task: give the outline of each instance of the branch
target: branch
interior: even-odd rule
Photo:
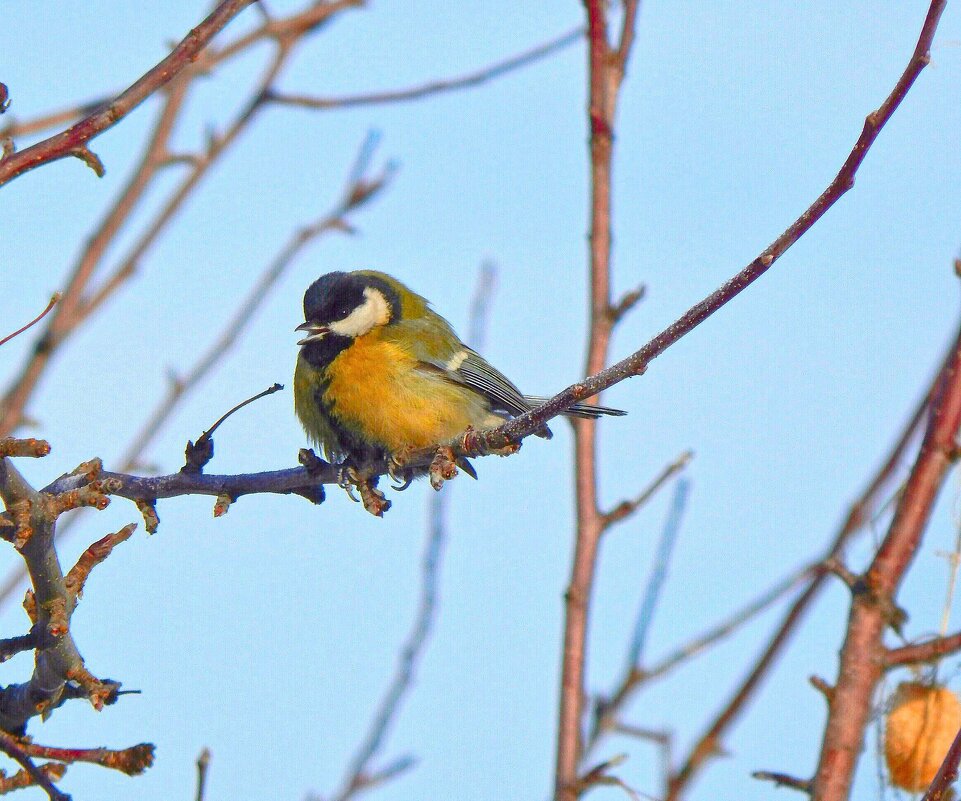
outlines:
[[[594,580],[600,539],[610,520],[600,509],[598,498],[596,421],[580,419],[574,423],[575,441],[575,484],[576,528],[571,575],[565,598],[565,619],[554,787],[555,801],[574,801],[585,788],[578,773],[583,757],[582,726],[584,716],[586,643],[590,596]],[[630,3],[624,6],[624,56],[612,59],[607,37],[606,4],[601,0],[586,0],[588,28],[588,118],[591,188],[589,249],[590,321],[585,374],[596,374],[604,369],[616,316],[612,309],[610,280],[611,230],[611,178],[616,102],[632,40],[637,3]],[[527,424],[518,420],[517,433]]]
[[[381,750],[387,735],[405,697],[411,690],[417,669],[436,617],[440,564],[447,538],[444,495],[436,495],[432,500],[429,529],[422,565],[422,580],[420,602],[413,627],[401,650],[396,671],[372,721],[364,740],[351,760],[341,788],[333,797],[333,801],[349,801],[360,793],[413,767],[415,761],[406,757],[380,771],[370,771],[371,763]]]
[[[961,730],[959,730],[952,743],[932,783],[921,801],[947,801],[951,798],[950,787],[958,778],[959,764],[961,760]]]
[[[109,96],[43,115],[22,122],[14,119],[0,129],[0,139],[26,136],[44,131],[92,114],[111,101]]]
[[[54,545],[55,522],[59,514],[79,503],[105,503],[109,500],[102,493],[110,484],[92,481],[90,476],[82,476],[84,483],[73,493],[57,496],[36,492],[15,468],[8,457],[0,460],[0,496],[17,525],[16,543],[29,572],[33,589],[28,609],[41,639],[36,653],[33,674],[27,683],[8,685],[0,690],[0,727],[2,731],[21,735],[27,722],[36,715],[46,714],[63,702],[68,681],[81,686],[84,695],[98,709],[116,697],[118,683],[98,680],[87,670],[69,628],[69,623],[76,605],[76,597],[68,591]]]
[[[682,520],[687,507],[690,489],[690,480],[683,478],[677,482],[668,517],[663,528],[654,563],[636,620],[627,658],[627,673],[637,668],[641,663],[648,634],[667,574],[667,570],[680,529]]]
[[[223,0],[206,19],[190,32],[170,54],[107,105],[73,125],[65,131],[0,160],[0,186],[28,171],[43,164],[69,156],[82,156],[87,151],[87,143],[95,137],[115,125],[148,97],[167,83],[192,62],[215,35],[254,0]]]
[[[540,406],[518,417],[491,433],[485,440],[489,447],[500,447],[527,435],[575,403],[592,397],[627,378],[643,374],[653,360],[732,300],[760,277],[853,186],[856,174],[880,132],[899,106],[923,68],[930,60],[928,50],[945,1],[935,0],[925,21],[917,47],[907,67],[892,91],[879,108],[866,117],[862,132],[836,176],[820,196],[770,245],[749,264],[718,289],[696,304],[641,348],[619,362],[562,391]]]
[[[727,702],[692,748],[680,767],[668,783],[666,801],[676,801],[709,758],[717,754],[719,744],[725,732],[735,721],[756,692],[767,673],[773,666],[825,584],[828,572],[820,568],[812,576],[808,585],[791,606],[753,666]],[[888,485],[895,480],[900,463],[914,439],[925,418],[942,373],[953,355],[953,349],[949,349],[924,396],[915,409],[884,461],[859,497],[850,506],[844,520],[820,562],[826,562],[841,554],[848,541],[873,518],[880,501],[888,494]]]
[[[628,501],[623,501],[611,510],[603,515],[603,526],[607,528],[622,521],[632,515],[662,488],[669,479],[684,469],[694,456],[693,451],[687,450],[676,459],[665,467],[659,475],[640,493],[635,498]]]
[[[765,771],[757,771],[752,773],[752,777],[759,780],[772,782],[778,788],[789,788],[810,795],[812,790],[812,785],[811,781],[798,778],[784,773]]]
[[[20,373],[0,401],[0,435],[12,432],[20,424],[24,409],[42,375],[56,351],[66,338],[83,320],[82,301],[86,288],[109,245],[133,213],[153,178],[165,153],[174,124],[186,97],[187,80],[177,79],[168,88],[166,98],[139,165],[98,227],[85,246],[75,265],[63,293],[63,298]]]
[[[847,797],[869,717],[873,692],[882,674],[885,654],[882,639],[890,620],[888,612],[893,605],[895,594],[916,553],[935,501],[956,450],[955,438],[961,424],[961,335],[959,331],[952,358],[942,373],[920,450],[899,502],[889,529],[864,577],[866,591],[854,595],[837,679],[824,735],[818,769],[814,782],[813,801],[840,801]]]
[[[947,655],[961,650],[961,631],[952,635],[943,637],[937,637],[924,642],[887,650],[883,665],[888,669],[907,665],[934,662]]]
[[[276,104],[322,110],[347,108],[372,105],[379,105],[423,99],[435,95],[478,86],[552,55],[578,41],[583,37],[584,29],[580,27],[563,34],[545,43],[462,76],[432,81],[403,89],[326,98],[272,91],[266,93],[265,100]]]
[[[211,759],[211,750],[204,746],[196,762],[197,770],[197,788],[195,797],[195,801],[205,801],[205,795],[207,776]]]
[[[38,767],[24,750],[20,743],[6,732],[0,731],[0,749],[23,767],[24,771],[31,781],[23,786],[35,785],[41,787],[47,794],[51,801],[71,801],[71,797],[58,789],[53,782],[64,774],[61,770],[53,770],[46,766]]]
[[[46,308],[37,316],[25,325],[8,335],[0,339],[0,346],[1,346],[27,330],[40,321],[52,310],[61,297],[59,293],[55,293],[51,298]]]

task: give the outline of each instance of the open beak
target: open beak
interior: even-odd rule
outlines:
[[[298,341],[297,345],[304,345],[310,342],[322,340],[329,332],[329,327],[309,322],[305,322],[296,327],[294,330],[307,332],[308,336]]]

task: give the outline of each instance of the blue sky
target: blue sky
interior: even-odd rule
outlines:
[[[371,127],[382,132],[381,155],[400,165],[390,190],[353,218],[359,234],[317,242],[286,274],[239,344],[166,426],[147,457],[164,472],[179,468],[183,446],[238,400],[292,375],[303,289],[324,271],[370,267],[388,271],[424,294],[463,332],[477,266],[489,258],[500,266],[485,355],[528,392],[550,394],[579,377],[584,351],[587,182],[584,49],[578,46],[487,86],[408,105],[334,112],[269,109],[204,182],[130,283],[67,345],[42,384],[30,411],[55,452],[22,468],[40,485],[94,455],[115,460],[165,387],[166,370],[187,370],[290,234],[333,204],[358,145]],[[647,649],[652,659],[668,651],[819,552],[908,413],[957,323],[961,177],[961,16],[949,6],[924,73],[867,158],[853,190],[759,283],[656,361],[645,376],[614,387],[604,398],[630,415],[602,424],[601,495],[608,505],[633,494],[680,452],[693,448],[690,503]],[[388,678],[414,613],[429,487],[422,481],[377,521],[335,491],[321,508],[285,497],[247,497],[214,521],[209,498],[162,502],[158,535],[138,533],[94,573],[73,624],[90,669],[143,691],[98,715],[79,703],[30,728],[38,741],[61,745],[158,743],[158,764],[138,780],[74,766],[62,786],[78,799],[192,797],[195,757],[204,744],[214,752],[207,798],[298,798],[334,789]],[[616,292],[646,283],[649,295],[617,331],[611,355],[624,357],[753,258],[825,187],[907,62],[928,4],[921,2],[696,3],[645,2],[619,113],[614,187]],[[545,798],[552,771],[562,612],[572,539],[570,430],[558,423],[553,442],[530,441],[516,458],[481,460],[479,481],[453,484],[439,621],[412,696],[391,734],[385,757],[416,754],[418,768],[369,796],[387,800]],[[374,3],[345,14],[306,45],[280,83],[285,90],[326,95],[397,87],[468,71],[558,35],[583,21],[576,3]],[[207,2],[62,4],[43,0],[6,6],[0,73],[22,118],[123,87],[156,62],[205,13]],[[10,330],[42,307],[131,168],[158,106],[150,101],[94,144],[109,171],[101,181],[76,160],[45,166],[3,188],[0,318]],[[689,797],[759,799],[773,792],[748,775],[761,767],[806,775],[814,768],[825,709],[806,677],[833,677],[848,604],[843,587],[830,586],[750,711],[724,743],[731,756],[711,763]],[[666,492],[603,542],[590,637],[589,688],[601,692],[615,682],[670,498]],[[726,698],[779,616],[772,613],[640,697],[627,716],[635,724],[675,729],[680,755]],[[239,413],[218,434],[212,471],[239,472],[290,466],[304,441],[288,390]],[[960,484],[952,476],[902,597],[911,638],[937,629],[946,583],[942,552],[954,546]],[[263,48],[203,83],[175,137],[183,151],[199,145],[209,124],[223,127],[268,53]],[[604,754],[630,753],[619,775],[644,793],[660,792],[657,757],[647,745],[614,739]],[[83,524],[61,553],[68,565],[89,542],[139,516],[119,500]],[[0,383],[14,374],[32,343],[25,335],[0,352]],[[859,799],[877,794],[874,748],[869,742],[854,791]],[[24,655],[4,665],[1,682],[22,681],[31,666]],[[26,628],[15,604],[0,611],[8,635]],[[226,31],[227,39],[255,23],[250,10]],[[851,555],[855,568],[868,552],[869,533]],[[945,664],[957,687],[957,657]],[[273,0],[277,14],[300,5]]]

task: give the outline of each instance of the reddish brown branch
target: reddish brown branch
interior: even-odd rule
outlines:
[[[928,50],[944,5],[944,0],[936,0],[929,11],[916,49],[907,67],[890,94],[878,108],[866,117],[862,131],[835,178],[816,200],[770,245],[748,265],[718,289],[696,304],[641,348],[614,365],[598,372],[560,392],[544,404],[497,429],[486,439],[486,445],[495,448],[532,432],[572,404],[592,397],[628,377],[643,374],[654,359],[732,300],[760,277],[853,186],[858,169],[883,128],[903,100],[919,74],[930,60]],[[593,132],[603,140],[609,136],[598,107],[592,102],[591,113]],[[603,250],[603,239],[592,235],[592,249]],[[605,305],[596,298],[591,308],[597,315]],[[594,288],[603,296],[606,279]],[[601,204],[609,209],[609,197]]]
[[[949,636],[939,637],[923,642],[888,650],[884,661],[885,667],[890,668],[936,661],[950,654],[961,651],[961,631]]]
[[[82,594],[85,583],[92,569],[106,559],[117,545],[127,540],[137,528],[137,524],[130,524],[114,533],[108,534],[87,548],[74,566],[65,577],[65,585],[67,593],[75,598],[79,598]]]
[[[51,298],[46,308],[37,316],[25,325],[8,335],[0,339],[0,347],[4,344],[30,328],[44,318],[54,307],[61,297],[59,293],[55,293]]]
[[[166,84],[191,63],[221,29],[254,0],[223,0],[208,17],[189,33],[173,50],[170,54],[107,105],[73,125],[65,131],[0,160],[0,186],[28,171],[46,163],[73,155],[82,156],[90,140],[116,124],[148,97]]]
[[[677,800],[709,758],[716,754],[723,735],[737,719],[795,632],[807,611],[824,587],[829,574],[823,568],[816,570],[805,590],[796,599],[747,675],[692,749],[668,784],[666,800],[673,801]],[[841,554],[848,541],[872,518],[889,491],[889,486],[896,480],[898,468],[924,420],[941,373],[951,358],[953,351],[949,350],[923,398],[918,404],[886,458],[858,499],[851,505],[843,522],[821,561],[827,561]]]
[[[625,4],[621,35],[621,48],[613,57],[609,42],[606,4],[601,0],[586,0],[588,27],[588,72],[589,94],[587,114],[590,137],[591,200],[589,246],[590,324],[585,373],[590,376],[599,373],[605,367],[615,315],[612,311],[610,269],[611,241],[611,178],[616,102],[631,46],[638,3]],[[574,801],[585,788],[578,773],[583,755],[582,730],[585,693],[585,652],[590,599],[596,569],[599,541],[610,520],[599,507],[596,464],[597,460],[596,420],[578,420],[575,424],[575,498],[577,523],[571,577],[565,597],[565,621],[554,790],[556,801]]]
[[[6,732],[0,730],[0,751],[2,751],[22,766],[23,770],[30,778],[30,782],[23,786],[35,785],[41,787],[47,794],[51,801],[70,801],[70,797],[55,786],[54,781],[58,779],[63,775],[62,771],[43,769],[35,764],[23,748],[22,743]]]
[[[921,801],[947,801],[952,797],[949,792],[952,784],[957,780],[959,771],[959,761],[961,761],[961,729],[959,729],[932,783]]]
[[[847,798],[870,713],[871,699],[884,667],[885,653],[882,640],[884,632],[891,621],[890,614],[896,592],[916,553],[935,500],[950,466],[956,449],[955,438],[961,424],[961,336],[959,332],[953,357],[943,372],[938,390],[933,402],[928,426],[916,461],[901,496],[890,528],[864,577],[865,591],[854,594],[837,680],[823,740],[813,797],[817,801],[841,801]]]
[[[33,776],[27,771],[22,769],[13,775],[8,777],[0,770],[0,794],[4,794],[29,787],[36,786]],[[52,782],[58,782],[66,773],[66,765],[51,762],[39,765],[38,770],[42,773]]]
[[[0,129],[0,139],[27,136],[69,123],[81,117],[85,117],[97,111],[110,101],[112,95],[72,107],[49,113],[25,121],[12,120]]]
[[[40,745],[27,740],[18,740],[17,744],[26,755],[36,758],[44,758],[66,763],[85,762],[116,770],[132,776],[141,774],[153,764],[155,747],[149,743],[143,743],[120,750],[101,748],[64,748]]]

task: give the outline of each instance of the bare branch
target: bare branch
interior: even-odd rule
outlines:
[[[806,794],[810,795],[812,791],[812,783],[810,779],[805,780],[782,773],[766,771],[757,771],[751,774],[755,779],[772,782],[776,787],[780,788],[784,787],[796,790]]]
[[[571,575],[565,598],[565,619],[554,787],[555,801],[575,801],[584,786],[578,772],[583,758],[582,728],[585,693],[584,667],[589,604],[596,566],[600,538],[608,524],[598,502],[596,420],[577,420],[575,424],[575,488],[577,524]],[[613,63],[607,37],[606,4],[601,0],[585,0],[588,25],[588,77],[589,93],[587,113],[590,135],[591,194],[589,248],[590,322],[585,373],[590,376],[603,370],[607,362],[610,339],[614,324],[611,299],[610,257],[611,253],[611,176],[616,102],[632,38],[628,32],[621,64]],[[624,18],[625,31],[633,31],[634,19]],[[626,14],[636,15],[637,4],[624,8]]]
[[[211,759],[211,752],[209,748],[204,747],[197,759],[197,789],[195,797],[196,801],[205,801],[205,794],[207,775]]]
[[[72,155],[87,159],[92,155],[87,147],[89,141],[121,120],[149,96],[166,84],[193,61],[214,36],[254,0],[223,0],[206,19],[190,32],[170,54],[107,105],[78,122],[65,131],[0,160],[0,186],[37,166]]]
[[[853,595],[847,631],[815,779],[813,797],[814,801],[841,801],[847,797],[868,719],[874,690],[882,674],[885,654],[882,638],[889,622],[895,594],[916,553],[935,500],[950,466],[956,446],[955,438],[961,425],[961,335],[959,331],[953,356],[942,374],[921,448],[898,504],[892,523],[864,578],[868,591]]]
[[[885,668],[890,668],[936,661],[948,655],[961,650],[961,631],[949,636],[937,637],[926,641],[888,650],[884,660]]]
[[[923,797],[921,801],[947,801],[951,798],[950,789],[951,785],[957,780],[961,758],[961,730],[959,730],[952,743],[931,785]]]
[[[579,27],[563,34],[543,44],[483,68],[458,77],[434,81],[403,89],[326,98],[298,94],[269,91],[266,96],[267,101],[278,104],[322,110],[337,109],[371,105],[379,105],[423,99],[435,95],[478,86],[552,55],[582,39],[585,30]]]
[[[51,298],[46,308],[37,316],[25,325],[8,335],[0,339],[0,346],[1,346],[20,334],[24,332],[37,323],[47,315],[61,298],[60,293],[55,293]]]
[[[867,115],[861,134],[845,160],[837,175],[822,193],[780,236],[749,264],[717,290],[695,305],[641,348],[607,369],[595,371],[586,379],[565,389],[540,406],[516,418],[487,436],[486,443],[489,447],[501,447],[530,433],[574,403],[597,396],[600,392],[629,377],[643,374],[653,360],[732,300],[760,277],[853,186],[857,171],[883,128],[901,103],[921,71],[929,62],[929,48],[944,5],[944,0],[935,0],[931,6],[916,48],[904,72],[889,95],[878,109]],[[604,4],[597,0],[598,7]],[[603,127],[599,121],[594,124]]]
[[[44,770],[37,766],[23,749],[22,745],[13,737],[4,731],[0,731],[0,749],[21,765],[25,773],[30,777],[31,783],[42,788],[47,794],[51,801],[71,801],[70,796],[59,790],[53,782],[64,774],[60,771]]]
[[[753,666],[727,702],[692,748],[680,767],[668,783],[667,801],[676,801],[710,757],[718,752],[718,744],[726,731],[736,720],[756,691],[799,625],[804,615],[819,595],[829,574],[822,567],[814,572],[808,585],[791,606]],[[825,552],[822,562],[840,554],[850,539],[871,519],[889,491],[889,485],[895,481],[900,464],[925,420],[941,374],[952,357],[953,349],[949,349],[923,397],[916,407],[884,461],[859,497],[850,506],[842,524]]]
[[[662,588],[667,576],[667,570],[680,529],[682,519],[686,510],[690,488],[690,481],[682,477],[677,483],[667,520],[664,525],[654,563],[636,620],[627,658],[627,672],[637,669],[641,664],[648,633],[653,620]]]
[[[611,510],[603,515],[603,524],[605,528],[609,527],[626,519],[649,501],[667,482],[671,478],[684,469],[694,456],[693,451],[687,450],[676,459],[665,467],[659,475],[634,499],[627,501],[623,501]]]
[[[39,116],[22,122],[15,119],[9,121],[4,127],[0,128],[0,139],[7,137],[16,138],[41,132],[73,121],[78,118],[88,116],[110,102],[111,97],[107,96],[75,106]]]

